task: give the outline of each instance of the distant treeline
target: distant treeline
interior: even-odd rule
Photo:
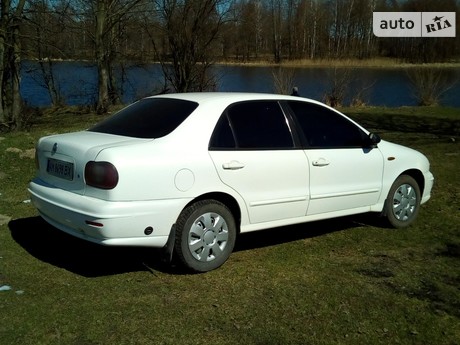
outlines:
[[[199,13],[195,11],[188,20],[208,21],[210,31],[216,30],[215,23],[219,22],[212,44],[208,46],[207,59],[247,62],[265,60],[276,63],[287,60],[342,58],[354,58],[363,59],[379,57],[393,57],[416,63],[441,62],[457,58],[460,52],[460,40],[453,38],[377,38],[372,33],[372,15],[374,11],[459,12],[460,2],[455,0],[238,0],[213,0],[215,13],[208,12]],[[98,10],[97,0],[31,0],[24,13],[27,20],[23,21],[23,56],[30,58],[95,59],[96,39],[95,33]],[[180,8],[194,2],[182,0],[125,0],[105,1],[106,7],[129,11],[108,27],[110,34],[105,44],[111,45],[112,54],[116,53],[119,59],[139,61],[153,61],[158,59],[158,55],[167,60],[172,53],[168,34],[163,33],[166,20],[176,17],[183,26],[190,25],[176,13]]]

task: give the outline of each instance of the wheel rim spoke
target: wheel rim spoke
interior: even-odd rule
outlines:
[[[406,219],[410,218],[412,214],[412,210],[410,209],[406,209],[405,212],[405,219]]]
[[[222,254],[222,249],[224,248],[221,248],[217,242],[212,246],[212,254],[216,257],[217,257]]]
[[[405,183],[404,185],[400,186],[399,190],[402,195],[403,196],[407,196],[408,194],[408,187]]]
[[[411,199],[415,199],[415,192],[414,187],[413,189],[410,185],[409,188],[407,192],[407,197]]]
[[[201,251],[203,247],[202,241],[200,240],[198,240],[194,242],[189,242],[189,248],[192,253],[196,253]]]
[[[204,225],[205,230],[206,229],[210,229],[213,228],[213,219],[214,219],[211,214],[212,213],[207,213],[203,215],[200,218]]]
[[[203,228],[201,221],[200,223],[199,221],[194,223],[190,231],[190,235],[193,237],[201,238],[203,236],[204,232],[204,226]]]
[[[393,207],[393,211],[395,215],[401,214],[400,213],[402,209],[402,204],[398,203],[400,204],[395,204]]]
[[[400,203],[402,199],[402,195],[403,194],[399,193],[399,191],[396,191],[396,192],[393,198],[393,202],[396,203]]]
[[[211,248],[204,246],[203,247],[203,251],[200,253],[199,258],[200,261],[209,261],[210,252]]]
[[[226,226],[225,220],[220,216],[216,216],[215,221],[213,227],[215,229],[218,231]]]
[[[228,232],[226,231],[222,231],[218,233],[216,238],[218,243],[226,242],[228,239]]]

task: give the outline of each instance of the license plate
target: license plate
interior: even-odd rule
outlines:
[[[51,175],[64,179],[69,180],[73,180],[73,163],[63,161],[49,158],[48,161],[47,168],[47,172]]]

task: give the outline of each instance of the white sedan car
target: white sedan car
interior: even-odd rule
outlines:
[[[220,266],[229,258],[239,233],[366,212],[383,213],[394,227],[403,227],[412,223],[418,214],[420,205],[429,199],[434,179],[427,158],[417,151],[384,141],[337,111],[311,99],[279,95],[235,93],[190,93],[162,95],[145,98],[127,107],[86,131],[45,137],[40,139],[37,145],[38,174],[29,187],[32,201],[42,217],[53,226],[79,238],[105,245],[118,246],[145,246],[161,248],[192,271],[205,272]]]

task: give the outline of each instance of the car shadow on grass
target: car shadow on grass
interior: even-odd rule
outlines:
[[[343,231],[362,226],[369,227],[388,228],[386,221],[374,214],[369,213],[317,221],[286,226],[241,234],[238,239],[234,251],[243,251],[252,249],[272,246],[304,239],[313,238],[336,232]]]
[[[13,239],[31,255],[42,261],[85,277],[96,277],[120,274],[139,271],[149,272],[153,274],[157,271],[169,274],[186,274],[187,272],[177,265],[166,263],[163,259],[162,251],[158,249],[139,247],[109,247],[96,244],[76,238],[61,231],[48,224],[39,216],[14,220],[9,222],[9,227]],[[282,227],[241,234],[233,251],[242,251],[271,246],[321,236],[326,234],[350,229],[361,226],[383,226],[374,215],[359,215]]]
[[[13,239],[30,254],[40,260],[62,268],[85,277],[96,277],[140,271],[150,271],[154,270],[163,271],[168,270],[167,266],[161,262],[160,250],[140,247],[110,247],[96,244],[79,239],[63,232],[46,223],[41,217],[37,216],[9,221],[9,227]]]

